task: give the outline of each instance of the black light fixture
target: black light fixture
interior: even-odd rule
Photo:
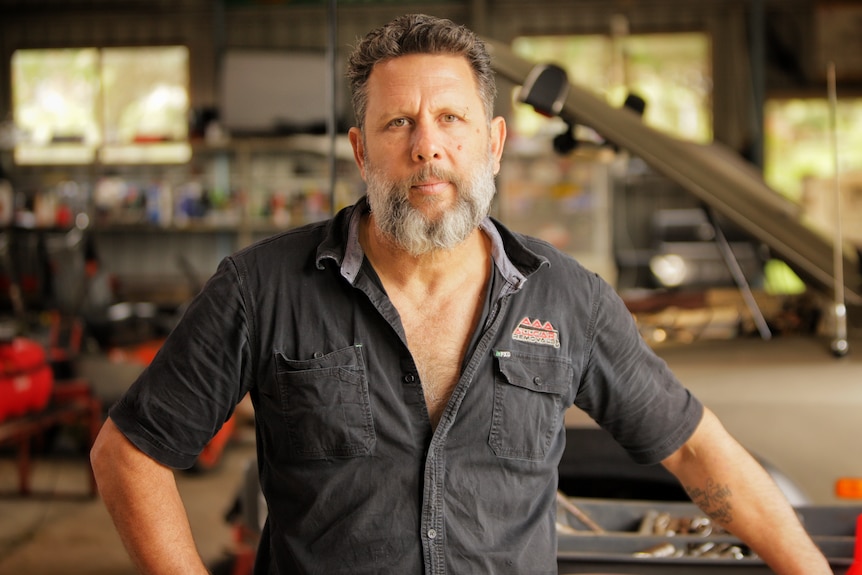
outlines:
[[[517,96],[518,101],[532,106],[536,112],[548,117],[560,117],[565,123],[565,130],[553,138],[553,150],[560,155],[567,155],[582,145],[575,135],[576,122],[571,118],[565,115],[563,110],[570,86],[565,69],[555,64],[537,64],[532,69],[522,85]],[[629,92],[622,107],[634,111],[640,118],[644,114],[646,106],[646,100],[637,94]],[[598,146],[608,145],[616,149],[616,145],[602,138],[597,142]]]
[[[539,113],[548,117],[560,116],[569,90],[569,84],[566,71],[558,65],[552,64],[540,64],[533,67],[519,90],[518,100],[531,106]]]
[[[554,137],[552,142],[554,151],[561,155],[566,155],[572,152],[579,146],[579,142],[574,135],[575,127],[572,123],[566,122],[566,130]]]

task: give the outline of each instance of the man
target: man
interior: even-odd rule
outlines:
[[[370,33],[355,50],[348,65],[358,126],[348,133],[369,197],[330,220],[277,235],[227,258],[191,306],[154,361],[112,411],[91,454],[102,496],[135,563],[146,573],[204,573],[170,469],[188,466],[247,391],[255,405],[259,475],[269,509],[256,566],[257,573],[556,573],[556,469],[564,444],[563,413],[574,402],[612,433],[638,462],[661,462],[677,476],[701,508],[747,542],[778,574],[826,574],[832,572],[769,477],[643,343],[626,309],[607,284],[543,242],[517,235],[487,217],[506,134],[504,119],[492,116],[495,89],[487,52],[472,32],[444,20],[411,14]]]

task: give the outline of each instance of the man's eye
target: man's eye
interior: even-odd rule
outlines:
[[[396,119],[395,119],[390,122],[390,126],[395,127],[401,127],[406,126],[408,122],[406,118],[398,118]]]
[[[455,122],[459,119],[457,115],[453,114],[445,114],[443,117],[443,121],[449,123]]]

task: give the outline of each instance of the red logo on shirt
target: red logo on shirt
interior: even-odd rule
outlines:
[[[543,322],[539,320],[532,320],[528,317],[524,317],[514,331],[512,335],[513,340],[544,345],[548,345],[556,348],[560,348],[559,333],[554,328],[550,322]]]

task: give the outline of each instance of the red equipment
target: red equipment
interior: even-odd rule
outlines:
[[[50,400],[54,382],[53,371],[47,360],[44,348],[36,342],[22,337],[16,337],[10,341],[0,342],[0,422],[5,419],[43,410]]]

